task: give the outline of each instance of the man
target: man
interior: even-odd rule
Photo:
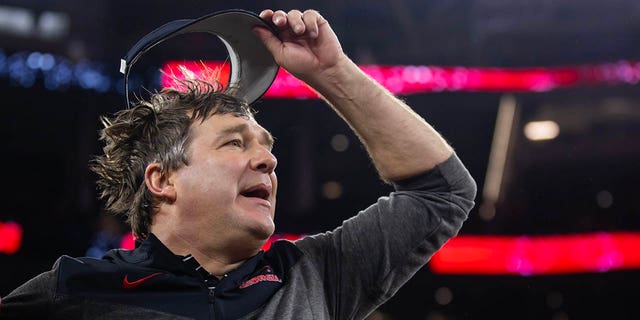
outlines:
[[[70,318],[239,319],[362,319],[387,300],[427,262],[428,258],[459,230],[473,205],[476,189],[474,181],[443,138],[407,106],[363,73],[343,52],[337,38],[326,20],[314,10],[288,12],[265,10],[259,16],[278,29],[278,37],[259,27],[255,31],[280,65],[315,89],[354,130],[366,148],[382,179],[393,184],[396,191],[361,212],[333,231],[305,238],[295,242],[279,241],[266,253],[259,250],[273,232],[277,183],[275,170],[277,162],[271,151],[273,140],[270,134],[255,121],[248,106],[234,98],[217,92],[211,84],[187,80],[188,92],[167,91],[118,114],[114,119],[106,120],[102,138],[106,143],[104,156],[98,158],[91,168],[99,174],[99,186],[110,210],[127,214],[133,230],[141,241],[134,251],[113,250],[102,259],[60,257],[52,270],[32,279],[5,298],[0,313],[3,319],[26,317],[64,319]]]

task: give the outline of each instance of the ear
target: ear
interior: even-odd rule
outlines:
[[[175,201],[176,197],[176,193],[173,185],[168,176],[162,173],[161,167],[159,163],[154,162],[150,164],[146,167],[145,174],[145,183],[147,187],[154,197],[162,199],[166,201],[171,202]]]

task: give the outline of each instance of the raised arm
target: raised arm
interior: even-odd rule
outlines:
[[[360,212],[332,231],[304,238],[296,242],[296,246],[304,252],[306,259],[297,265],[305,274],[320,279],[332,319],[361,319],[396,293],[399,288],[411,278],[446,241],[457,234],[473,205],[476,189],[473,179],[457,157],[453,156],[453,150],[431,126],[406,105],[361,71],[344,53],[336,36],[326,20],[318,12],[311,10],[303,12],[294,10],[289,12],[265,10],[260,16],[278,28],[278,38],[265,29],[256,30],[279,64],[318,92],[352,128],[366,147],[382,178],[393,182],[395,191]]]
[[[386,180],[395,181],[413,176],[434,167],[451,156],[453,150],[436,131],[422,118],[414,112],[405,104],[368,76],[346,56],[334,32],[327,21],[315,10],[300,11],[294,10],[288,12],[265,10],[260,14],[263,19],[275,25],[279,31],[278,38],[264,28],[255,30],[281,66],[316,90],[352,128],[366,147],[381,177]]]

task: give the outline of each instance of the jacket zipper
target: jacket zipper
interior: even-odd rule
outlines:
[[[209,319],[214,319],[216,318],[215,313],[215,286],[212,282],[208,281],[205,281],[205,285],[207,288],[207,297],[209,304],[210,315]]]

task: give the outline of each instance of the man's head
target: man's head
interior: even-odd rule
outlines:
[[[104,155],[96,157],[90,168],[98,175],[98,187],[109,211],[126,214],[133,231],[138,237],[147,238],[157,215],[167,223],[179,233],[189,229],[195,236],[210,233],[215,236],[222,230],[238,238],[247,234],[266,239],[273,231],[273,220],[277,182],[274,171],[277,159],[270,153],[273,141],[271,135],[255,122],[251,108],[245,103],[229,95],[222,93],[213,85],[198,81],[186,81],[186,92],[165,90],[152,96],[149,101],[139,103],[130,109],[120,111],[111,119],[104,118],[100,139],[105,142]]]

